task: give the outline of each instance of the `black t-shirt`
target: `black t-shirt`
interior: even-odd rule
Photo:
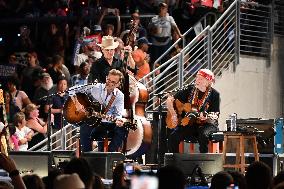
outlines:
[[[219,92],[212,88],[212,89],[208,97],[205,102],[205,103],[208,107],[205,111],[203,107],[200,111],[213,112],[220,112],[220,97]],[[195,98],[190,96],[194,95],[193,94],[195,89],[194,85],[191,85],[186,88],[177,92],[174,98],[177,99],[183,103],[188,103],[190,99]],[[198,94],[198,100],[201,100],[204,94],[204,92],[199,91]]]
[[[91,74],[94,80],[98,79],[98,82],[103,83],[107,82],[106,81],[106,78],[108,74],[111,69],[116,69],[122,71],[123,69],[123,63],[122,61],[115,58],[113,58],[113,61],[111,66],[104,57],[103,57],[94,62],[91,68]]]

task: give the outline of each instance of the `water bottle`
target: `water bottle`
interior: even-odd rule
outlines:
[[[237,126],[236,122],[237,118],[237,114],[235,113],[234,113],[230,115],[230,125],[231,125],[230,129],[231,127],[230,131],[236,131]]]

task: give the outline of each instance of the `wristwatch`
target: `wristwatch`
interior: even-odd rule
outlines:
[[[9,177],[19,176],[18,175],[20,174],[19,170],[16,169],[14,170],[9,173]]]

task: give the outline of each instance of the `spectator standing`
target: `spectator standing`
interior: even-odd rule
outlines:
[[[39,61],[36,52],[30,52],[27,57],[28,61],[28,65],[22,71],[21,78],[21,82],[22,90],[26,92],[29,97],[33,97],[36,89],[40,84],[40,73],[42,72],[42,68],[39,64]]]
[[[132,53],[133,58],[135,62],[135,65],[138,69],[135,75],[136,79],[138,80],[142,78],[142,77],[146,75],[150,72],[150,68],[149,64],[150,58],[148,54],[147,53],[149,46],[149,45],[153,45],[146,39],[148,38],[143,37],[137,40],[138,49],[134,50]]]
[[[101,17],[99,18],[98,25],[104,26],[103,27],[103,35],[105,36],[109,35],[110,36],[119,36],[121,31],[121,25],[119,9],[115,8],[114,9],[110,8],[103,8],[101,13]],[[117,25],[116,32],[114,26],[115,25],[109,24],[102,24],[103,20],[107,14],[112,14],[116,17]]]
[[[25,92],[17,89],[18,84],[19,86],[19,82],[18,78],[14,77],[12,77],[8,79],[7,85],[9,96],[9,112],[7,112],[9,119],[9,123],[13,122],[13,116],[23,108],[27,105],[31,103],[30,99],[29,98]]]
[[[85,85],[92,82],[93,81],[91,76],[90,73],[90,65],[88,63],[84,62],[80,65],[79,70],[79,74],[77,74],[73,76],[72,75],[71,82],[71,86],[80,85]]]
[[[53,84],[52,78],[51,78],[49,74],[44,72],[44,73],[41,74],[41,78],[40,85],[36,90],[32,102],[39,106],[39,117],[43,118],[44,121],[48,120],[47,119],[47,115],[44,110],[44,108],[47,103],[47,101],[49,97],[49,95],[53,94],[56,92],[56,88]]]
[[[63,66],[64,62],[64,61],[63,57],[59,55],[55,55],[53,58],[52,63],[53,63],[52,67],[47,70],[47,71],[50,75],[54,83],[58,83],[58,78],[64,76],[62,77],[66,77],[67,80],[70,81],[70,75],[69,70],[66,76],[64,72],[64,67],[63,69],[64,65]],[[69,74],[69,78],[68,76]],[[65,71],[66,73],[66,70]]]
[[[151,19],[151,21],[149,25],[150,33],[150,40],[153,44],[150,49],[151,59],[152,63],[158,59],[171,45],[172,41],[172,30],[176,30],[180,38],[181,34],[173,17],[168,15],[168,5],[165,3],[160,3],[159,6],[159,14]]]

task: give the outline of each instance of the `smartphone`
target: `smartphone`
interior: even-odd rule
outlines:
[[[124,165],[124,170],[126,174],[127,178],[128,177],[134,173],[134,167],[133,163],[129,162],[125,162]]]

